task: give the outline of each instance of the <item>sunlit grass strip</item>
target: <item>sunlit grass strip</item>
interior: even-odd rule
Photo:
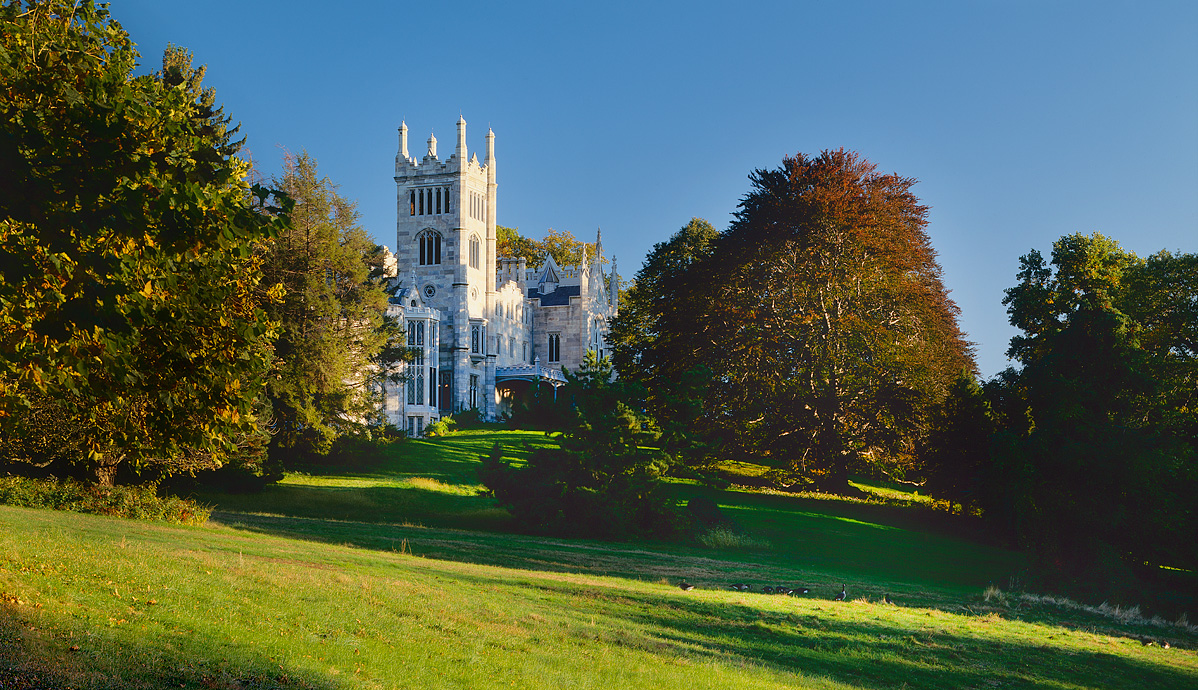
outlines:
[[[1160,616],[1144,617],[1138,605],[1127,606],[1115,605],[1104,602],[1096,606],[1080,603],[1066,597],[1022,592],[1005,592],[991,585],[983,593],[983,600],[988,603],[997,605],[1016,606],[1023,604],[1051,606],[1067,610],[1080,611],[1114,620],[1123,624],[1159,627],[1175,627],[1191,633],[1198,633],[1198,625],[1190,624],[1187,614],[1183,613],[1174,621],[1168,621]]]
[[[847,602],[762,595],[707,588],[682,593],[673,583],[488,566],[254,535],[225,528],[179,528],[69,514],[0,508],[0,635],[0,664],[35,664],[65,685],[84,687],[423,687],[651,687],[655,688],[892,687],[950,688],[998,686],[1085,688],[1190,688],[1198,681],[1198,660],[1193,650],[1144,647],[1134,639],[1067,628],[1056,623],[1010,620],[1000,614],[881,604],[875,599]],[[648,548],[561,541],[560,546],[603,555],[608,548],[666,569],[672,560]],[[708,588],[722,581],[729,565],[697,558],[675,566],[708,565]],[[556,549],[554,540],[529,540],[547,560]],[[497,549],[507,543],[500,535],[488,535]]]

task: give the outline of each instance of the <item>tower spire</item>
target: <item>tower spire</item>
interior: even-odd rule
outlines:
[[[435,136],[431,132],[428,140],[428,144],[427,157],[437,158],[437,140]]]
[[[399,154],[402,159],[406,160],[409,158],[408,147],[408,129],[406,125],[406,121],[401,121],[401,124],[399,128]]]
[[[460,113],[457,123],[457,143],[455,155],[459,161],[465,161],[467,157],[466,130],[466,122]]]

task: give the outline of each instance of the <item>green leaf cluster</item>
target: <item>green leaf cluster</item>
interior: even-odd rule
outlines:
[[[595,243],[586,243],[579,240],[569,231],[561,231],[549,228],[543,241],[522,236],[518,228],[496,227],[497,257],[526,258],[528,267],[539,268],[543,263],[547,254],[552,255],[558,266],[573,266],[582,263],[585,251],[586,256],[594,257],[596,248]]]
[[[384,274],[383,248],[375,244],[360,225],[355,203],[339,195],[333,182],[318,173],[316,161],[306,153],[287,157],[284,174],[273,183],[293,201],[289,224],[268,247],[261,268],[264,282],[284,287],[284,297],[265,306],[268,318],[280,326],[274,349],[275,358],[266,389],[273,412],[274,443],[279,447],[325,455],[338,435],[358,430],[378,407],[379,378],[391,371],[394,363],[407,357],[398,321],[386,315],[391,280]]]
[[[1045,568],[1069,580],[1120,579],[1148,564],[1194,569],[1198,564],[1198,553],[1193,536],[1198,530],[1198,353],[1195,328],[1198,305],[1198,255],[1162,252],[1143,260],[1102,235],[1073,234],[1054,242],[1050,264],[1036,250],[1022,257],[1017,284],[1005,292],[1011,323],[1023,332],[1012,339],[1009,355],[1022,365],[993,383],[999,426],[991,449],[993,464],[987,480],[1004,488],[1005,500],[993,500],[988,507],[1009,524],[1019,539],[1035,550]]]
[[[27,422],[50,418],[75,431],[71,437],[95,478],[108,482],[120,462],[174,469],[194,461],[218,465],[258,430],[256,404],[269,361],[274,324],[261,312],[260,245],[285,223],[279,207],[268,205],[269,191],[247,184],[248,164],[236,157],[235,132],[186,52],[168,48],[160,73],[133,76],[138,55],[126,32],[92,1],[37,0],[0,6],[0,172],[0,418],[9,455],[22,454]]]

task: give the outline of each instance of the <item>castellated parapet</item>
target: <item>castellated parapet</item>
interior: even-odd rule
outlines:
[[[540,269],[530,269],[524,259],[496,258],[496,179],[495,134],[487,130],[484,161],[468,153],[465,120],[459,117],[455,151],[445,159],[439,158],[436,137],[430,134],[423,157],[410,156],[406,122],[400,125],[394,177],[397,187],[396,273],[406,284],[401,298],[392,299],[392,311],[406,320],[418,319],[438,334],[425,340],[436,344],[436,354],[418,371],[428,385],[429,395],[400,395],[398,403],[386,405],[388,418],[415,434],[438,416],[473,408],[485,419],[498,419],[526,387],[539,383],[558,385],[564,382],[560,367],[577,368],[588,348],[606,356],[606,327],[618,304],[614,266],[610,276],[604,274],[600,241],[595,256],[577,266],[559,267],[549,255]]]

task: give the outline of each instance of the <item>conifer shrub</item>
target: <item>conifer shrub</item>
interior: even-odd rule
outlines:
[[[658,435],[650,420],[634,408],[635,392],[618,379],[613,382],[611,364],[589,352],[577,374],[567,374],[568,383],[563,394],[569,410],[561,435],[557,436],[559,447],[536,449],[521,467],[505,461],[497,444],[483,460],[478,475],[500,506],[510,511],[518,523],[530,531],[610,539],[633,537],[673,538],[686,531],[690,521],[659,481],[669,465],[667,457],[654,449]]]

